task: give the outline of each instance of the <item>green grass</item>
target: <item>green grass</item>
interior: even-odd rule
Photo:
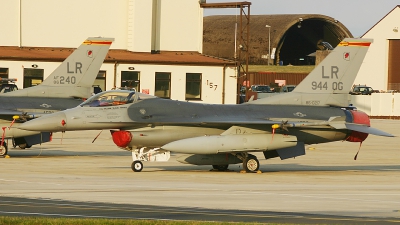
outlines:
[[[249,65],[249,69],[248,67],[249,72],[275,72],[294,73],[310,73],[315,67],[314,65],[310,66],[281,66],[269,65],[271,66],[265,65]]]
[[[239,223],[217,222],[207,222],[185,221],[172,221],[150,220],[141,220],[119,219],[96,219],[62,218],[33,217],[12,217],[0,216],[0,224],[5,225],[95,225],[99,224],[112,225],[155,225],[153,224],[160,225],[215,225],[244,225],[253,224],[255,225],[260,223]]]

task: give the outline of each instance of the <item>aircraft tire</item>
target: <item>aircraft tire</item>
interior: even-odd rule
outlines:
[[[249,154],[247,158],[243,161],[243,167],[246,171],[247,172],[257,172],[259,168],[259,161],[256,156]]]
[[[31,146],[26,143],[22,144],[20,144],[18,145],[20,149],[30,148]]]
[[[143,163],[141,161],[137,160],[133,162],[132,161],[131,167],[134,172],[141,172],[143,168]]]
[[[228,169],[229,165],[230,164],[225,164],[227,165],[212,165],[213,169],[220,171],[226,171]]]
[[[0,156],[4,156],[7,155],[8,149],[6,142],[5,143],[4,141],[2,146],[0,146]]]

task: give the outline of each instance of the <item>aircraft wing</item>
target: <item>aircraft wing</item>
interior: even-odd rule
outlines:
[[[15,110],[5,109],[0,109],[0,120],[5,121],[11,121],[9,122],[13,121],[13,116],[20,115],[24,114],[23,113],[19,111]]]
[[[203,125],[218,126],[225,125],[229,127],[237,125],[239,126],[256,125],[266,125],[269,129],[269,125],[273,129],[281,128],[286,129],[297,127],[307,127],[311,129],[314,127],[328,126],[334,129],[345,129],[373,135],[390,137],[394,137],[394,135],[366,125],[361,124],[349,123],[344,121],[340,122],[336,122],[321,120],[308,120],[305,122],[295,118],[258,118],[248,118],[240,120],[236,117],[232,118],[227,117],[223,118],[208,118],[204,121],[200,120],[195,122],[188,122],[183,120],[177,121],[179,120],[172,119],[169,121],[164,121],[160,124],[156,123],[152,123],[150,124],[159,125]],[[132,129],[135,129],[139,127],[146,127],[149,123],[126,122],[128,123],[121,126],[123,127],[132,125]],[[95,123],[101,123],[99,120]]]
[[[194,115],[192,119],[172,116],[160,118],[153,120],[156,117],[162,117],[159,115],[152,115],[148,116],[144,116],[133,121],[115,122],[109,127],[110,121],[95,120],[87,123],[87,127],[90,124],[101,127],[105,129],[109,128],[114,129],[123,129],[127,130],[150,126],[149,124],[157,126],[167,125],[190,126],[231,127],[236,125],[240,126],[265,125],[266,130],[270,128],[275,129],[281,128],[285,129],[297,127],[307,127],[311,129],[314,127],[328,126],[333,129],[346,129],[359,132],[381,136],[393,137],[393,135],[369,126],[361,124],[350,123],[343,121],[330,121],[334,118],[327,120],[314,120],[298,118],[262,118],[243,116],[226,116],[222,117],[214,116],[209,116],[202,118],[197,118]],[[42,126],[37,126],[43,128],[43,122],[40,122]]]
[[[0,115],[3,116],[3,115],[6,116],[10,115],[11,117],[10,117],[12,121],[12,117],[12,116],[21,114],[22,112],[15,110],[5,109],[1,109],[0,107]]]
[[[343,121],[342,123],[333,123],[330,121],[310,121],[306,122],[296,121],[289,119],[282,118],[280,121],[275,118],[275,120],[265,120],[243,121],[223,121],[229,124],[234,124],[241,125],[249,124],[247,125],[260,124],[270,125],[274,128],[282,128],[286,129],[290,127],[309,127],[309,128],[317,126],[329,126],[336,129],[346,129],[363,133],[375,135],[379,136],[394,137],[394,135],[366,125],[361,124],[349,123]],[[221,121],[216,122],[221,124]],[[210,121],[206,123],[211,124]]]
[[[195,122],[195,124],[208,125],[233,125],[244,125],[242,126],[251,125],[271,125],[271,128],[281,128],[285,129],[297,127],[306,127],[310,128],[314,127],[329,126],[334,129],[346,129],[363,133],[375,135],[379,136],[394,137],[394,135],[366,125],[361,124],[349,123],[344,121],[340,122],[336,122],[320,120],[309,120],[306,122],[293,118],[264,118],[266,119],[258,118],[247,118],[239,121],[237,117],[233,118],[226,117],[224,118],[212,118],[214,119],[207,118],[207,121],[203,121]],[[169,123],[165,122],[161,123],[164,125],[168,124],[173,125],[193,125],[193,123],[188,123],[184,121],[180,122],[176,121],[170,121]],[[145,124],[146,126],[149,124]],[[137,123],[134,124],[138,125]]]

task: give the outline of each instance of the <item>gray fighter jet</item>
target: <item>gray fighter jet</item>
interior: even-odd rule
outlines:
[[[171,152],[184,153],[177,161],[198,165],[212,165],[215,170],[226,170],[229,164],[243,163],[243,168],[251,173],[259,170],[259,160],[250,152],[263,152],[266,159],[277,157],[284,159],[305,155],[305,145],[345,140],[352,142],[362,142],[371,134],[391,137],[392,135],[370,127],[370,121],[367,115],[348,106],[348,93],[372,40],[366,39],[344,39],[324,61],[320,64],[290,93],[237,105],[225,105],[203,104],[164,99],[131,91],[108,91],[94,96],[75,108],[56,113],[24,123],[20,128],[35,131],[57,131],[110,129],[114,143],[119,147],[132,152],[133,161],[132,170],[138,172],[143,169],[142,161],[167,161]]]
[[[2,129],[2,137],[0,149],[0,156],[6,155],[8,150],[5,139],[12,138],[14,145],[22,148],[26,148],[33,145],[49,141],[50,137],[50,133],[35,132],[16,129],[21,123],[39,116],[74,107],[82,103],[84,99],[90,98],[92,95],[94,82],[102,64],[114,39],[110,38],[91,37],[87,39],[55,70],[39,85],[11,92],[0,94],[0,121]]]

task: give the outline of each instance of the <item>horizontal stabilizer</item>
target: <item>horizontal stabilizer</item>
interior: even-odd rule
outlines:
[[[363,125],[347,123],[345,125],[347,129],[364,133],[371,134],[379,136],[394,137],[394,135],[387,133],[383,131],[379,130],[375,128],[370,127]]]

